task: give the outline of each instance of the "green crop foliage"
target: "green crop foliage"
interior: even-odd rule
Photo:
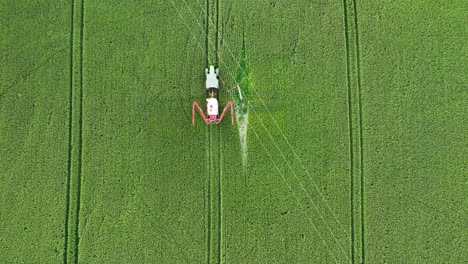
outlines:
[[[0,7],[0,263],[314,263],[464,263],[466,259],[466,153],[467,137],[466,16],[467,0],[432,1],[426,0],[263,1],[209,0],[116,1],[17,1],[4,1]],[[238,124],[232,127],[227,117],[219,126],[206,126],[197,114],[196,126],[191,126],[191,105],[194,100],[204,105],[205,94],[203,69],[212,63],[221,70],[220,102],[234,101]]]

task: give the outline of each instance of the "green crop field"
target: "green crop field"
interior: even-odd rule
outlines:
[[[463,0],[430,1],[426,0],[365,0],[320,1],[240,0],[42,1],[18,0],[0,2],[0,263],[204,263],[213,264],[386,263],[465,263],[467,259],[467,176],[468,144],[467,132],[468,2]],[[191,124],[193,100],[204,108],[206,96],[204,69],[212,64],[220,69],[220,105],[233,101],[236,126],[231,126],[228,113],[221,125],[206,125],[197,113],[195,127]]]

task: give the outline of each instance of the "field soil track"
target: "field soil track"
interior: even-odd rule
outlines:
[[[0,250],[4,262],[91,263],[402,263],[462,263],[466,259],[464,231],[466,180],[466,97],[467,93],[465,27],[466,1],[454,0],[435,3],[428,1],[271,1],[171,0],[138,2],[69,0],[62,3],[37,3],[23,0],[0,4],[0,172]],[[240,103],[234,87],[243,73],[249,77],[244,86],[248,108],[247,135],[243,153],[237,128],[227,122],[207,128],[197,115],[197,126],[191,127],[191,102],[196,99],[203,106],[205,98],[203,69],[213,63],[221,70],[221,107],[229,100]]]

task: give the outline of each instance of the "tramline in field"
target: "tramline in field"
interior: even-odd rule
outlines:
[[[195,125],[195,112],[198,111],[202,117],[206,124],[219,124],[224,117],[229,108],[231,112],[231,124],[234,125],[234,118],[233,105],[231,101],[228,102],[223,111],[221,115],[219,115],[219,104],[218,100],[219,80],[219,69],[215,69],[214,66],[210,66],[209,68],[205,69],[206,81],[206,87],[208,94],[208,98],[206,99],[207,105],[207,115],[205,116],[204,112],[196,101],[193,102],[192,107],[192,125]]]

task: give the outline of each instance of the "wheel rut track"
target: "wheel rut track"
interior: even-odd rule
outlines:
[[[351,188],[350,192],[351,224],[351,247],[352,263],[365,263],[365,238],[364,197],[364,180],[363,129],[361,80],[359,36],[358,23],[358,13],[356,0],[343,0],[344,24],[344,29],[346,52],[347,85],[348,101],[348,113],[350,166],[350,176]]]
[[[64,240],[63,253],[63,263],[79,263],[79,230],[80,212],[81,194],[82,174],[83,142],[83,68],[84,26],[84,0],[72,0],[70,8],[71,21],[70,30],[70,65],[69,103],[69,116],[68,131],[69,135],[68,146],[68,157],[65,202]]]
[[[222,157],[221,140],[222,136],[221,125],[213,126],[208,125],[207,131],[208,135],[208,191],[207,234],[207,255],[206,259],[208,264],[218,263],[222,263],[222,200]],[[219,24],[218,20],[219,16],[219,0],[207,0],[206,3],[206,52],[206,67],[213,65],[219,68],[218,44],[219,40],[219,36],[218,32]]]

